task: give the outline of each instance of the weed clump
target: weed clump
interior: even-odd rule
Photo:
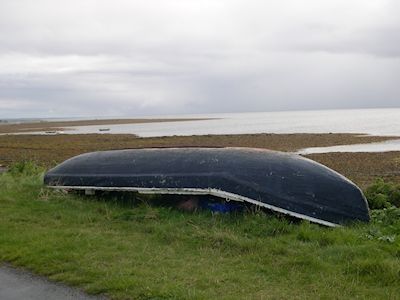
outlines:
[[[371,218],[374,223],[379,224],[386,226],[393,226],[397,224],[400,226],[400,208],[399,208],[392,206],[392,207],[379,210],[372,210],[371,213]]]
[[[386,182],[382,179],[377,179],[374,184],[373,184],[366,189],[365,194],[371,209],[380,209],[389,208],[392,206],[400,207],[400,185],[389,182]]]
[[[28,161],[23,161],[17,162],[11,165],[8,171],[12,176],[35,176],[39,175],[44,172],[44,168],[38,165],[36,162],[27,160]]]

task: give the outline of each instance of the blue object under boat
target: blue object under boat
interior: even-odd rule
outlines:
[[[224,199],[255,204],[274,211],[327,226],[334,226],[356,221],[369,221],[369,211],[366,199],[360,189],[345,177],[322,165],[298,155],[252,148],[153,148],[151,149],[141,149],[106,151],[83,154],[72,158],[51,169],[44,177],[45,184],[55,188],[89,190],[120,191],[133,191],[142,193],[212,195]]]

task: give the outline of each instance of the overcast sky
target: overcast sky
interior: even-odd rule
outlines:
[[[15,117],[127,116],[163,114],[263,111],[338,108],[400,107],[400,1],[380,0],[278,0],[274,1],[230,0],[108,0],[47,0],[0,0],[0,118]]]

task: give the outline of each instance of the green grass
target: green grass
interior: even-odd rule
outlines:
[[[55,280],[79,287],[93,294],[102,293],[117,299],[337,299],[350,298],[373,299],[400,299],[400,218],[399,209],[380,210],[373,213],[374,221],[370,224],[356,224],[351,227],[330,229],[307,223],[292,223],[288,220],[259,212],[234,215],[212,215],[206,212],[184,213],[170,208],[151,206],[144,203],[125,201],[121,203],[111,198],[87,197],[53,191],[44,188],[38,171],[31,168],[21,167],[0,176],[0,261],[26,268]]]

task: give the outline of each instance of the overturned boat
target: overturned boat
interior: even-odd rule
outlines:
[[[366,199],[359,188],[340,174],[320,164],[297,155],[259,149],[243,148],[154,148],[150,149],[141,149],[106,151],[83,154],[72,158],[51,169],[44,177],[45,184],[55,188],[84,190],[131,191],[142,193],[212,195],[228,200],[251,203],[274,211],[328,226],[335,226],[354,221],[369,221],[369,211]]]

